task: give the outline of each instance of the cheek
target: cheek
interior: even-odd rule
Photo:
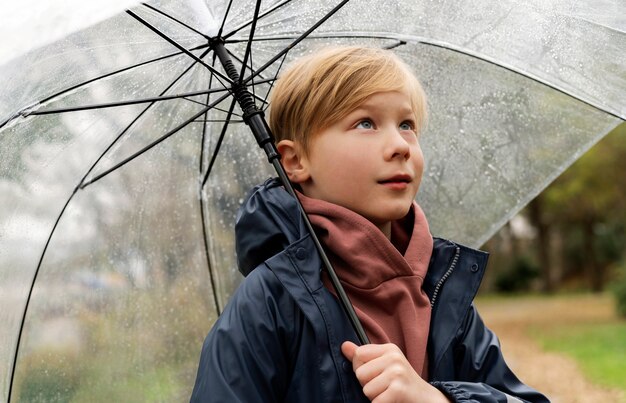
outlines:
[[[423,172],[424,166],[424,159],[423,154],[420,147],[416,147],[414,152],[412,154],[413,158],[413,164],[416,170],[416,173],[419,173],[420,177]]]
[[[364,153],[363,151],[350,145],[342,144],[336,144],[336,147],[330,152],[328,152],[324,158],[325,169],[335,171],[336,174],[344,174],[344,172],[338,171],[346,168],[352,171],[352,167],[359,166],[362,162]]]

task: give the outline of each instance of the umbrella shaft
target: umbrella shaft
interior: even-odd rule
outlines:
[[[227,75],[232,81],[232,91],[237,101],[243,110],[244,116],[253,114],[260,111],[256,107],[252,96],[247,89],[247,87],[243,82],[231,58],[226,50],[223,41],[217,40],[212,43],[212,46],[222,65]]]
[[[217,55],[225,71],[233,83],[232,88],[232,93],[239,104],[243,112],[243,118],[245,122],[251,129],[260,148],[264,150],[270,163],[280,158],[280,156],[274,144],[274,139],[264,117],[263,111],[258,109],[255,104],[252,96],[241,79],[239,74],[224,46],[224,43],[220,41],[215,41],[212,45],[216,55]]]
[[[339,299],[354,329],[361,344],[369,344],[368,338],[345,291],[342,286],[334,269],[313,229],[312,225],[280,161],[280,156],[274,143],[274,138],[261,110],[256,107],[254,100],[240,76],[225,48],[223,41],[216,40],[212,44],[214,50],[227,74],[232,81],[232,93],[242,109],[244,121],[251,129],[259,146],[266,152],[269,162],[273,165],[285,188],[295,199],[304,221],[327,272]]]

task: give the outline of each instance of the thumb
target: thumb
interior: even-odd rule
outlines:
[[[356,350],[359,347],[354,343],[349,341],[345,341],[341,346],[341,350],[345,357],[352,363]]]

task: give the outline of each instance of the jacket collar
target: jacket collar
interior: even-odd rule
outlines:
[[[424,282],[424,290],[429,296],[432,306],[431,323],[437,323],[437,326],[431,326],[431,331],[429,335],[430,361],[431,368],[436,368],[446,350],[440,346],[448,346],[453,344],[452,339],[456,337],[462,322],[471,308],[472,302],[479,288],[488,260],[488,253],[474,249],[443,239],[435,238],[433,253],[426,278]]]
[[[274,178],[268,180],[264,183],[253,188],[246,200],[237,213],[235,228],[236,242],[236,251],[239,270],[245,277],[256,267],[271,257],[284,250],[290,245],[307,235],[307,230],[294,198],[283,188],[278,179]]]

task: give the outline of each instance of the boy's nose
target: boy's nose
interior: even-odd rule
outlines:
[[[408,159],[410,156],[410,145],[407,140],[399,130],[395,129],[388,132],[388,139],[387,146],[385,152],[385,158],[391,160],[389,159],[399,158]]]

